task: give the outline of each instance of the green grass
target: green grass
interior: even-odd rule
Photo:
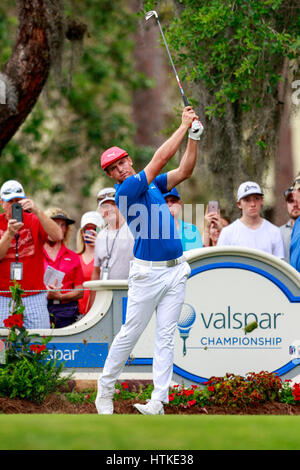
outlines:
[[[7,450],[157,450],[278,450],[300,450],[299,432],[300,428],[300,416],[216,416],[198,415],[186,416],[182,415],[150,416],[126,415],[101,416],[95,415],[36,415],[18,415],[0,415],[0,450]]]

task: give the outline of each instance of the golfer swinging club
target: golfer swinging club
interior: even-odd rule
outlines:
[[[203,131],[201,123],[196,131],[191,127],[194,120],[199,120],[192,107],[186,106],[182,114],[181,124],[171,137],[157,150],[149,164],[139,174],[134,171],[132,160],[126,151],[114,146],[101,154],[101,165],[108,175],[117,182],[115,200],[135,238],[134,251],[134,259],[131,264],[128,282],[128,298],[126,320],[113,342],[104,366],[103,372],[98,381],[98,391],[95,404],[99,414],[113,414],[113,398],[115,383],[137,341],[147,325],[154,311],[156,310],[156,329],[153,359],[153,376],[154,390],[147,404],[134,404],[139,413],[150,415],[164,414],[163,403],[168,403],[169,389],[173,368],[174,336],[185,295],[186,281],[190,273],[190,268],[183,255],[181,242],[174,225],[174,220],[162,195],[192,175],[196,163],[198,142]],[[161,174],[161,170],[176,153],[188,130],[188,138],[185,152],[177,169]],[[152,209],[155,204],[164,216],[156,218],[157,227],[153,228],[154,218]],[[169,226],[170,237],[163,236],[164,224]],[[137,219],[139,213],[143,214],[144,220],[138,224]],[[135,207],[146,208],[138,211]]]

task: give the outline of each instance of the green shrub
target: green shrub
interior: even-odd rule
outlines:
[[[35,360],[29,360],[24,357],[23,359],[0,369],[0,395],[12,398],[21,398],[40,403],[51,393],[57,390],[58,387],[66,383],[67,379],[60,377],[61,372],[63,368],[63,364],[56,365],[55,361],[42,361],[40,358]]]
[[[282,384],[280,377],[276,374],[263,371],[256,373],[250,372],[244,377],[232,374],[228,374],[224,377],[211,377],[206,383],[209,394],[209,400],[211,404],[226,406],[241,407],[251,405],[255,405],[269,401],[279,401]]]
[[[51,337],[41,337],[38,335],[29,335],[23,324],[24,309],[21,296],[23,292],[19,285],[15,282],[14,286],[10,287],[12,298],[10,305],[11,310],[8,318],[4,320],[4,326],[9,329],[9,333],[6,343],[5,355],[6,363],[0,365],[0,396],[5,396],[11,398],[21,398],[38,402],[42,402],[48,394],[54,392],[61,385],[66,384],[70,377],[60,377],[62,371],[64,367],[63,363],[57,364],[57,360],[48,360],[48,351],[46,347],[47,343],[51,340]],[[32,342],[33,338],[38,338],[38,343],[34,344]]]
[[[146,400],[151,398],[151,394],[154,388],[152,384],[149,384],[144,387],[141,385],[138,390],[130,390],[130,387],[126,381],[123,381],[125,382],[115,384],[115,387],[114,400],[122,400],[131,399]]]
[[[69,402],[73,404],[75,404],[94,403],[95,399],[96,399],[97,391],[91,389],[87,389],[87,390],[80,392],[74,390],[71,392],[64,393],[64,395]]]

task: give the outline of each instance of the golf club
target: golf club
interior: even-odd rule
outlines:
[[[145,16],[146,21],[148,21],[151,17],[155,16],[159,29],[165,45],[171,64],[182,96],[183,101],[185,106],[189,106],[189,103],[186,97],[183,89],[172,58],[163,32],[161,26],[158,16],[157,12],[154,10],[150,11],[148,11]],[[192,126],[194,133],[198,130],[200,126],[203,127],[199,120],[195,120]]]

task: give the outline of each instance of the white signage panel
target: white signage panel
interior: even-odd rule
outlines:
[[[179,320],[175,344],[175,363],[181,370],[186,372],[186,377],[193,375],[203,378],[208,378],[212,376],[222,376],[229,372],[243,375],[248,372],[257,372],[264,370],[271,372],[282,368],[291,360],[290,353],[290,345],[300,338],[300,320],[299,303],[291,302],[278,285],[269,278],[248,269],[223,268],[206,270],[190,278],[187,283],[185,304]],[[245,333],[245,326],[253,322],[257,323],[258,327],[249,333]]]
[[[280,278],[275,276],[268,264],[259,268],[254,265],[238,262],[234,258],[232,262],[209,263],[199,267],[192,266],[192,273],[187,282],[185,301],[179,320],[175,335],[174,372],[193,382],[204,382],[212,376],[223,376],[227,373],[244,375],[249,372],[276,372],[281,376],[295,367],[300,361],[300,297],[293,294]],[[155,314],[134,349],[132,356],[140,364],[150,364],[149,360],[152,356],[155,331]],[[256,322],[258,326],[250,332],[245,333],[245,327]]]

